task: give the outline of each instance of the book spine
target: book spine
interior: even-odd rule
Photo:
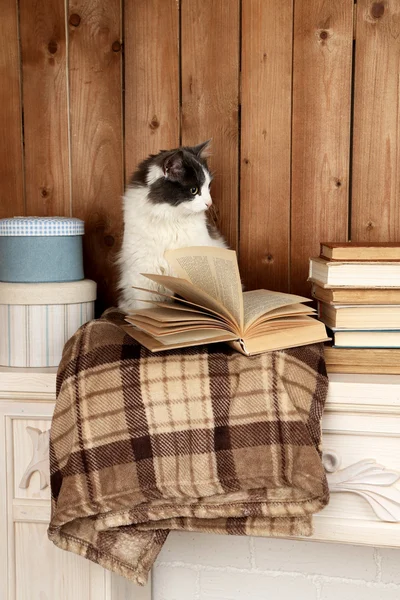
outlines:
[[[321,302],[322,301],[318,300],[317,305],[317,313],[318,319],[321,319]]]

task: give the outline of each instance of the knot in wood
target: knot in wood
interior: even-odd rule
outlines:
[[[79,15],[74,13],[75,14],[71,14],[69,20],[70,25],[77,27],[80,25],[81,19]]]
[[[49,195],[49,191],[46,187],[42,187],[40,190],[41,197],[45,198]]]
[[[266,264],[272,264],[274,262],[274,258],[272,254],[271,253],[267,253],[262,260],[263,263]]]
[[[150,129],[155,130],[160,126],[160,124],[156,116],[154,116],[149,124]]]
[[[328,38],[328,31],[325,30],[321,30],[319,34],[320,39],[324,41]]]
[[[366,227],[367,230],[372,230],[374,226],[374,223],[372,221],[368,221]]]
[[[106,235],[104,238],[105,245],[109,247],[111,247],[113,246],[115,242],[115,238],[111,235]]]
[[[55,40],[51,40],[48,44],[48,50],[51,54],[55,54],[57,52],[58,46],[57,42]]]
[[[114,41],[112,45],[112,51],[115,52],[120,52],[121,48],[122,47],[120,42],[118,41]]]
[[[375,2],[372,4],[371,11],[371,15],[376,19],[378,19],[382,17],[384,13],[385,9],[384,3],[382,2]]]

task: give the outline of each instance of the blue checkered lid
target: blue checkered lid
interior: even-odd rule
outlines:
[[[84,234],[84,221],[76,218],[58,217],[17,217],[0,219],[0,236],[75,236]]]

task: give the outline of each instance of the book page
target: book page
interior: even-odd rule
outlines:
[[[247,291],[243,293],[244,319],[244,328],[245,330],[261,316],[278,308],[301,302],[310,302],[311,299],[295,295],[272,291],[266,290]]]
[[[178,334],[188,332],[193,332],[194,336],[198,334],[195,332],[203,332],[219,330],[223,333],[227,331],[221,326],[219,327],[215,327],[212,325],[208,325],[200,326],[199,324],[191,325],[189,324],[181,326],[160,327],[156,327],[151,324],[146,323],[142,322],[132,323],[132,324],[142,331],[147,333],[157,339],[164,339],[164,337],[173,334]]]
[[[229,312],[242,330],[244,321],[243,314],[243,298],[241,281],[237,261],[236,252],[228,249],[213,247],[190,247],[181,249],[166,251],[165,257],[177,275],[182,278],[186,279],[222,304]]]
[[[208,307],[202,306],[181,298],[168,294],[157,291],[157,296],[161,296],[165,298],[165,301],[153,300],[142,298],[140,298],[140,302],[146,303],[170,310],[181,310],[184,308],[196,313],[206,314],[211,316],[228,324],[232,323],[232,317],[228,317]],[[132,286],[135,289],[153,294],[154,294],[154,290],[150,290],[142,287]]]
[[[225,306],[205,292],[187,280],[176,277],[162,275],[148,274],[142,274],[146,277],[168,289],[194,304],[207,308],[220,314],[227,318],[228,323],[232,323],[233,327],[235,325],[235,321],[233,317]]]
[[[161,341],[137,329],[131,325],[121,326],[129,335],[152,352],[164,351],[170,349],[196,346],[206,344],[231,341],[238,338],[233,333],[227,332],[222,332],[218,330],[211,330],[200,332],[189,332],[167,336]]]
[[[217,321],[210,315],[181,308],[180,310],[170,310],[164,307],[155,307],[153,308],[132,310],[126,318],[129,322],[130,319],[135,320],[142,318],[157,321],[169,323],[180,322],[187,322],[191,321],[198,322],[205,321],[214,323]]]
[[[330,339],[327,335],[325,327],[322,322],[316,320],[310,317],[304,317],[305,321],[303,326],[285,328],[281,328],[277,331],[272,331],[253,338],[254,337],[242,339],[240,344],[235,344],[235,348],[240,351],[240,345],[245,354],[251,355],[267,351],[283,349],[309,344],[326,341]]]
[[[197,342],[208,343],[208,340],[218,337],[220,341],[225,341],[234,339],[238,339],[235,335],[229,332],[222,332],[217,329],[209,329],[205,331],[190,331],[170,334],[162,337],[154,338],[157,341],[165,345],[180,344],[192,345],[193,342]]]
[[[304,317],[296,317],[288,318],[283,320],[271,321],[264,322],[264,324],[258,325],[256,327],[252,327],[247,330],[245,334],[246,339],[257,337],[275,331],[280,331],[297,327],[305,326]]]
[[[141,316],[137,316],[139,317],[125,318],[126,322],[130,323],[140,328],[143,326],[150,326],[155,329],[161,332],[171,328],[179,328],[183,329],[188,326],[193,327],[200,327],[198,328],[208,327],[226,329],[223,323],[212,321],[180,321],[162,322]]]
[[[269,313],[264,314],[259,317],[254,321],[246,328],[246,332],[257,328],[261,325],[275,321],[286,322],[287,318],[292,316],[303,315],[309,315],[316,314],[316,310],[303,304],[294,304],[281,307],[268,312]]]

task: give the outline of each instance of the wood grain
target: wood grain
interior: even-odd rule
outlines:
[[[218,226],[232,248],[237,248],[238,240],[238,149],[239,59],[239,0],[187,0],[182,3],[181,41],[182,63],[182,145],[195,145],[212,137],[212,156],[209,161],[209,165],[215,176],[212,186],[212,194]]]
[[[72,203],[73,215],[85,220],[84,256],[86,276],[96,281],[98,285],[98,313],[107,306],[116,303],[116,292],[117,270],[115,264],[115,254],[119,247],[122,227],[121,206],[121,196],[123,188],[122,95],[122,78],[121,13],[120,0],[71,0],[69,7],[69,60],[71,135]]]
[[[287,291],[289,276],[290,192],[291,97],[292,67],[292,2],[277,3],[270,0],[244,0],[242,7],[242,78],[240,224],[240,257],[241,273],[247,288],[263,288]]]
[[[49,3],[45,0],[19,0],[23,91],[25,168],[26,212],[30,215],[70,215],[70,208],[67,91],[65,19],[63,0],[55,0]]]
[[[400,3],[396,0],[373,2],[369,0],[359,0],[357,7],[354,117],[353,173],[351,240],[356,241],[400,241],[400,115],[399,92],[400,36]]]
[[[326,241],[338,242],[347,240],[350,135],[351,85],[353,26],[353,0],[339,0],[332,2],[325,0],[310,0],[306,3],[295,3],[294,22],[293,91],[292,140],[292,200],[291,223],[291,292],[309,295],[310,289],[307,279],[309,257],[319,255],[319,242]]]
[[[36,598],[63,598],[67,600],[86,600],[92,591],[100,594],[96,597],[102,597],[103,589],[92,590],[90,584],[90,566],[88,562],[83,560],[78,556],[69,552],[60,552],[48,539],[46,530],[48,525],[44,523],[19,522],[14,524],[15,536],[15,569],[16,591],[15,597],[25,600]]]
[[[179,5],[177,0],[137,0],[125,2],[124,12],[125,34],[125,153],[126,179],[128,179],[139,163],[151,153],[156,153],[163,149],[173,148],[179,146]]]
[[[3,0],[0,22],[0,108],[0,209],[0,218],[24,214],[23,167],[22,132],[22,116],[20,96],[20,74],[17,20],[17,7],[16,0]]]

